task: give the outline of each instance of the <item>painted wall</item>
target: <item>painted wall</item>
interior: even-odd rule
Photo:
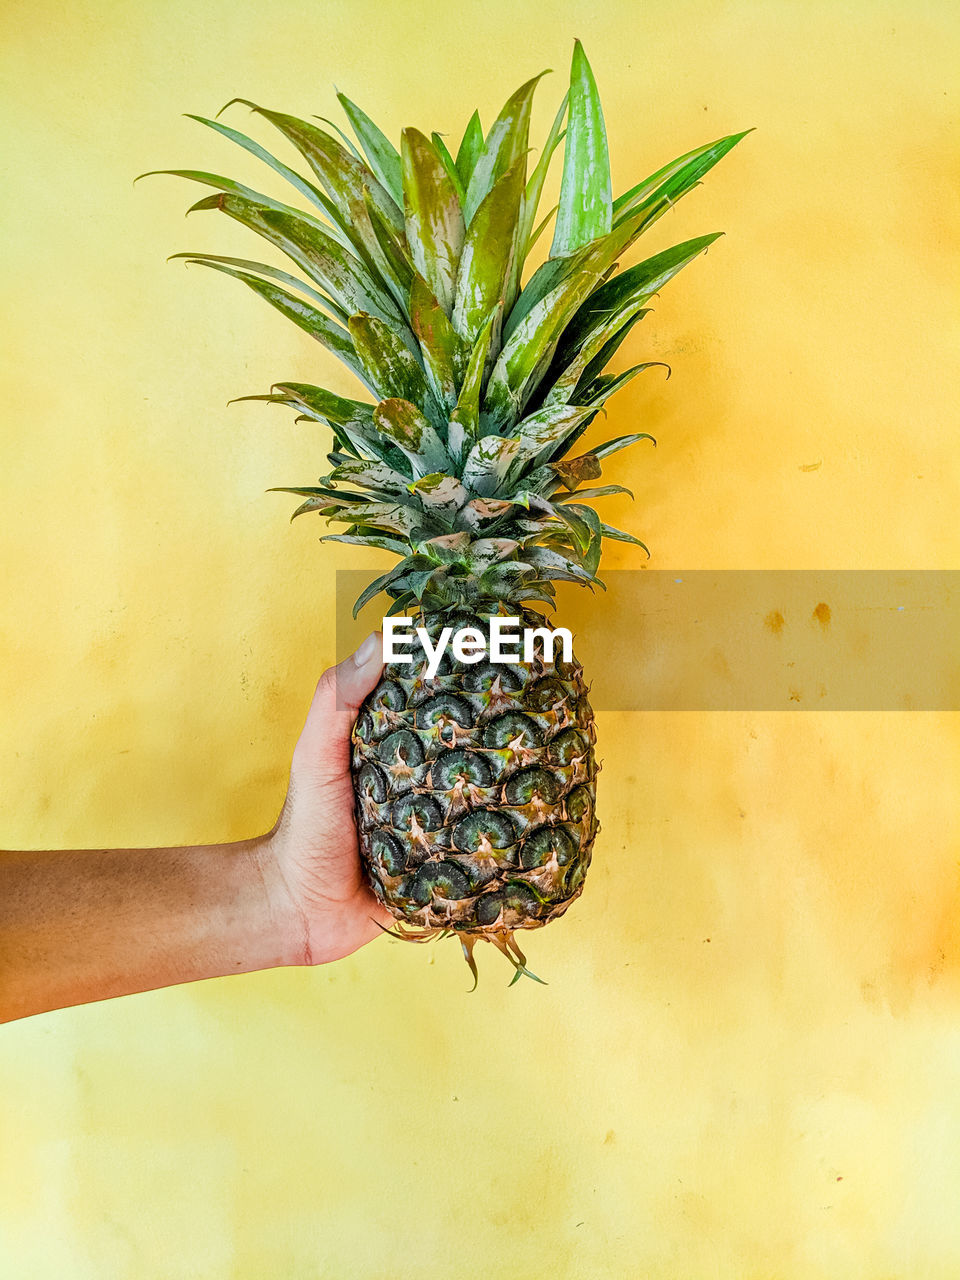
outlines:
[[[315,543],[319,530],[264,489],[318,475],[323,440],[266,405],[224,403],[292,376],[349,390],[349,375],[237,284],[163,259],[180,248],[249,254],[250,239],[222,219],[180,216],[192,193],[171,178],[130,185],[143,169],[196,165],[259,178],[257,165],[178,113],[212,113],[237,93],[303,115],[334,112],[333,81],[397,134],[407,122],[458,132],[477,102],[488,122],[514,86],[546,64],[558,69],[536,107],[539,133],[553,116],[574,35],[584,39],[604,94],[618,189],[697,143],[752,124],[755,132],[648,239],[649,251],[714,228],[729,234],[664,293],[627,353],[671,361],[673,380],[639,379],[611,406],[608,427],[654,431],[658,451],[620,455],[610,474],[636,489],[636,505],[613,498],[609,518],[651,544],[654,568],[956,568],[958,548],[957,94],[960,14],[943,0],[731,2],[377,4],[7,0],[2,12],[5,281],[0,764],[5,847],[144,845],[237,838],[268,828],[282,799],[288,756],[316,675],[332,658],[334,572],[382,562]],[[0,1273],[12,1280],[226,1280],[428,1277],[940,1278],[960,1274],[960,968],[956,719],[943,713],[602,714],[601,838],[585,895],[566,919],[530,941],[529,953],[551,985],[506,988],[507,971],[491,953],[475,995],[453,944],[428,950],[382,941],[337,966],[216,981],[43,1016],[0,1032]],[[611,567],[639,566],[629,548],[612,548]]]

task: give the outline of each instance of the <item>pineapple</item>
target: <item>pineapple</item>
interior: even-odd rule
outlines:
[[[605,127],[594,77],[579,42],[575,43],[569,87],[532,171],[528,172],[530,113],[539,75],[514,92],[486,135],[475,111],[454,158],[440,134],[404,129],[399,152],[359,106],[337,94],[356,138],[247,102],[298,150],[313,176],[292,170],[250,137],[217,120],[194,118],[253,154],[290,182],[309,208],[293,207],[219,175],[190,170],[163,170],[217,189],[192,209],[220,210],[256,232],[293,262],[298,275],[260,262],[203,253],[174,255],[236,277],[341,359],[370,393],[371,400],[346,398],[313,385],[284,381],[256,399],[284,405],[333,432],[330,470],[314,485],[283,489],[304,499],[293,515],[315,512],[344,528],[327,539],[382,549],[400,560],[362,593],[356,609],[383,591],[392,599],[389,614],[409,616],[435,638],[445,626],[487,629],[492,616],[517,617],[525,627],[543,627],[559,580],[595,586],[603,538],[644,544],[601,520],[592,503],[624,487],[599,483],[602,459],[651,435],[627,433],[575,453],[574,448],[610,396],[657,361],[609,374],[605,368],[659,289],[717,238],[702,235],[619,271],[620,260],[638,238],[745,135],[732,134],[680,157],[613,199]],[[494,942],[520,975],[530,974],[515,935],[560,916],[581,892],[597,830],[594,720],[580,663],[553,659],[543,648],[530,663],[459,662],[447,655],[431,680],[423,664],[391,663],[361,710],[352,735],[360,849],[371,885],[406,937],[458,936],[475,979],[473,948],[478,939]],[[563,142],[559,204],[538,223],[538,209],[549,165]],[[548,258],[524,279],[525,261],[555,212],[553,240]]]

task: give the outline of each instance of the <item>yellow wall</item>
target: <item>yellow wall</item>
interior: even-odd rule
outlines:
[[[558,69],[537,107],[541,131],[552,115],[574,35],[584,40],[603,91],[618,188],[689,147],[747,125],[758,128],[650,238],[650,250],[714,228],[729,234],[667,291],[630,348],[673,362],[673,380],[640,379],[611,407],[609,427],[653,429],[659,450],[619,456],[614,477],[636,487],[637,506],[614,499],[609,517],[650,542],[658,569],[956,567],[958,340],[956,134],[960,17],[945,1],[755,3],[748,0],[445,3],[7,0],[2,13],[6,327],[2,378],[1,845],[35,847],[191,842],[253,835],[273,822],[306,698],[335,647],[330,609],[336,570],[381,562],[316,544],[317,525],[287,525],[288,502],[263,490],[318,474],[319,437],[267,406],[224,402],[289,376],[351,386],[330,358],[231,281],[163,261],[179,248],[249,253],[251,241],[224,219],[180,217],[192,192],[171,178],[130,186],[143,169],[188,164],[255,176],[259,167],[178,113],[212,113],[236,93],[302,114],[332,114],[334,81],[395,133],[406,123],[459,131],[477,100],[488,122],[509,91],[545,64]],[[425,1277],[953,1278],[960,1274],[960,1007],[955,720],[946,714],[603,714],[602,834],[585,895],[565,920],[529,940],[534,966],[551,984],[514,987],[492,952],[475,995],[453,944],[428,950],[382,941],[335,967],[232,978],[39,1017],[0,1032],[0,1274],[12,1280],[232,1280]],[[638,564],[629,548],[613,548],[612,566]]]

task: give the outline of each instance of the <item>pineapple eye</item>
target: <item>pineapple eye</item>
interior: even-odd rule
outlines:
[[[504,790],[507,803],[517,805],[524,805],[532,802],[536,799],[547,804],[555,804],[559,795],[559,785],[557,779],[545,769],[536,766],[519,771],[507,781]]]
[[[589,821],[593,807],[591,795],[587,788],[583,786],[578,786],[572,790],[566,799],[566,811],[568,819],[573,822],[578,823]]]
[[[409,832],[413,830],[414,820],[421,831],[437,831],[442,826],[442,816],[439,804],[430,796],[415,794],[408,794],[396,801],[391,809],[392,824],[395,828]]]
[[[554,671],[562,678],[566,680],[573,680],[582,676],[583,670],[579,663],[575,659],[570,662],[560,658],[552,664],[544,661],[544,665],[547,669],[552,665]]]
[[[401,729],[390,734],[379,744],[378,753],[380,759],[385,765],[394,766],[400,762],[408,766],[421,765],[424,759],[423,747],[419,738],[411,730]]]
[[[548,751],[551,759],[560,764],[569,764],[575,759],[585,757],[589,751],[589,744],[582,733],[573,728],[568,728],[554,737],[548,745]]]
[[[485,926],[494,924],[503,911],[502,923],[506,928],[519,923],[522,919],[536,916],[540,903],[538,897],[530,887],[522,883],[510,882],[503,889],[489,894],[481,895],[477,902],[477,918],[480,924]]]
[[[554,710],[565,702],[567,694],[567,687],[559,680],[553,677],[546,677],[536,682],[529,691],[526,701],[530,709],[534,711],[550,711]]]
[[[409,897],[420,906],[426,906],[434,896],[450,900],[456,900],[468,897],[471,891],[467,875],[455,864],[448,861],[424,863],[414,875],[409,885]]]
[[[518,739],[523,747],[533,748],[541,745],[541,735],[534,721],[522,713],[509,712],[497,718],[486,726],[483,737],[484,746],[491,748],[505,748]]]
[[[584,880],[589,859],[589,854],[587,859],[576,863],[571,867],[567,878],[566,887],[567,893],[572,896],[580,887]]]
[[[461,851],[471,853],[479,852],[486,848],[502,850],[511,847],[516,841],[516,833],[512,822],[507,814],[490,809],[474,811],[463,818],[455,825],[452,833],[454,845]]]
[[[446,722],[453,721],[465,729],[473,725],[473,715],[471,709],[465,700],[451,693],[442,693],[431,698],[417,709],[417,726],[421,729],[433,729]]]
[[[361,794],[368,797],[378,804],[387,801],[388,791],[387,781],[381,770],[371,763],[367,762],[362,766],[357,776],[357,787]]]
[[[499,676],[499,689],[509,693],[515,693],[522,689],[524,684],[524,675],[520,669],[510,664],[495,664],[487,662],[469,666],[458,665],[458,670],[463,670],[463,685],[466,690],[480,694],[489,694],[496,680]]]
[[[394,681],[384,680],[377,687],[370,696],[368,704],[378,710],[401,711],[405,709],[405,697],[402,687]]]
[[[443,790],[449,790],[456,786],[458,782],[466,782],[476,786],[488,786],[492,779],[492,772],[486,760],[478,754],[460,749],[443,752],[432,765],[431,782],[434,787]]]
[[[548,862],[555,852],[559,865],[565,865],[575,858],[579,845],[564,826],[540,827],[526,838],[521,849],[521,862],[524,867],[531,868],[542,866]]]
[[[373,717],[368,708],[363,707],[359,714],[353,730],[353,737],[355,744],[365,744],[373,742],[376,736],[376,731]]]
[[[398,876],[406,870],[406,863],[404,853],[400,842],[387,831],[376,831],[371,837],[370,844],[371,856],[389,876]]]
[[[425,660],[414,668],[419,676],[428,686],[432,688],[437,678],[449,675],[454,670],[454,662],[449,649],[444,651],[440,657],[436,672],[432,679],[427,679],[426,674],[427,662]]]

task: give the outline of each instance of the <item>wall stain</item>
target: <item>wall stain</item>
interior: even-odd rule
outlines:
[[[764,620],[764,625],[774,634],[780,634],[783,629],[785,620],[782,614],[777,610],[773,610],[768,614]]]
[[[714,647],[711,653],[708,664],[711,671],[720,678],[728,681],[732,679],[732,675],[729,664],[722,651],[719,647]]]
[[[822,630],[826,631],[829,626],[831,619],[831,611],[829,606],[825,602],[821,602],[814,608],[812,616],[820,625]]]

